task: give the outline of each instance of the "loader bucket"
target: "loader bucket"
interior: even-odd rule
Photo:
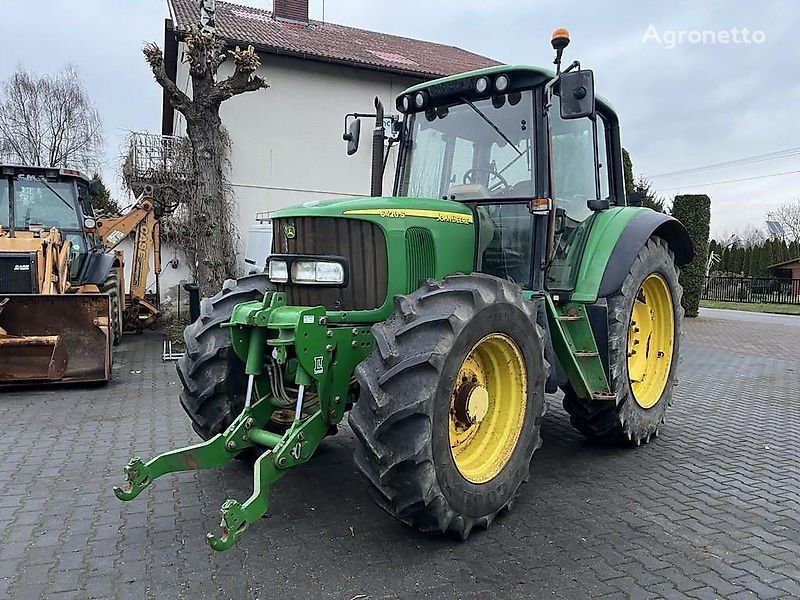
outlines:
[[[0,384],[17,384],[39,382],[84,382],[109,381],[111,361],[110,302],[109,296],[104,294],[62,294],[58,295],[0,295]]]

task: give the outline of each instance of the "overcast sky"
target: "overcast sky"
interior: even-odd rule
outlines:
[[[325,19],[336,23],[455,45],[508,63],[551,65],[550,34],[555,27],[568,27],[573,38],[565,59],[580,59],[585,67],[594,69],[598,92],[610,101],[620,115],[623,144],[631,152],[635,173],[651,177],[656,188],[670,199],[676,193],[707,193],[712,199],[712,233],[720,237],[751,224],[762,227],[765,214],[772,206],[800,198],[800,173],[770,177],[763,176],[800,170],[800,154],[742,165],[668,177],[653,176],[800,147],[800,74],[797,26],[800,21],[800,3],[791,0],[775,1],[730,0],[713,2],[608,0],[604,2],[481,0],[407,0],[402,3],[374,0],[325,0]],[[160,131],[161,96],[139,52],[144,41],[163,42],[163,20],[167,15],[166,0],[3,0],[3,18],[0,22],[0,78],[6,79],[18,63],[38,73],[54,71],[69,62],[77,66],[104,122],[107,150],[103,173],[109,184],[117,180],[119,157],[127,130]],[[312,18],[322,19],[323,0],[310,0]],[[243,4],[271,9],[271,0],[239,0]],[[699,33],[706,30],[705,43],[696,43]],[[268,68],[269,57],[261,57]]]

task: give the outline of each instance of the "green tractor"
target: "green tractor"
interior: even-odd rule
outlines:
[[[642,444],[656,436],[671,400],[678,361],[682,311],[678,267],[691,261],[694,252],[685,229],[674,219],[646,208],[626,206],[618,118],[609,105],[594,96],[593,74],[575,62],[561,72],[561,55],[569,40],[565,30],[553,34],[557,73],[527,66],[497,66],[416,85],[399,95],[396,106],[403,117],[388,128],[400,143],[393,196],[380,193],[386,155],[383,107],[377,101],[373,137],[372,197],[309,203],[274,213],[274,242],[265,273],[226,282],[219,294],[202,302],[200,318],[185,330],[186,354],[177,365],[182,384],[181,402],[204,442],[160,455],[146,463],[134,457],[125,468],[127,485],[114,491],[121,500],[130,500],[165,473],[217,467],[240,455],[255,456],[253,494],[243,503],[229,499],[221,506],[222,533],[206,535],[212,548],[225,551],[268,510],[271,487],[286,473],[310,459],[325,436],[335,433],[346,413],[359,442],[354,459],[385,511],[421,531],[449,532],[465,539],[474,527],[487,528],[528,477],[533,452],[541,445],[540,428],[548,394],[561,389],[572,424],[585,436],[605,443]],[[353,115],[346,137],[350,154],[358,148],[360,115]]]

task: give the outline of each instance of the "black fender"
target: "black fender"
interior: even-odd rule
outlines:
[[[694,257],[694,249],[688,233],[684,226],[674,217],[652,210],[647,210],[633,218],[620,236],[609,258],[598,292],[600,298],[612,295],[619,290],[636,257],[649,238],[655,235],[665,240],[675,257],[675,265],[682,266],[691,262]]]
[[[116,255],[113,253],[90,253],[87,259],[87,264],[85,273],[82,283],[89,284],[102,285],[110,272],[114,267],[119,265]]]

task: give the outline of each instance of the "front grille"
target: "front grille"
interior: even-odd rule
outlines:
[[[435,255],[433,239],[429,230],[417,227],[410,227],[406,232],[407,286],[407,290],[413,291],[419,288],[421,281],[434,277],[435,267]]]
[[[14,294],[13,293],[29,294],[38,292],[37,265],[35,253],[1,253],[0,258],[0,293]]]
[[[287,292],[289,305],[312,306],[321,305],[330,310],[368,310],[380,307],[386,299],[388,280],[387,247],[382,230],[376,224],[363,220],[331,217],[297,217],[274,219],[272,252],[278,254],[334,255],[346,258],[350,281],[346,287],[320,287],[309,285],[277,284],[278,290]]]

